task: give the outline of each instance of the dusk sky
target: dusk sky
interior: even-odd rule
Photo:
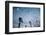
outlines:
[[[33,24],[37,18],[39,21],[40,17],[40,8],[35,8],[23,7],[13,7],[13,24],[17,26],[19,22],[19,17],[22,17],[24,23],[25,22],[27,25],[30,20]]]

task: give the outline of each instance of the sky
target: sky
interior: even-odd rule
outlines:
[[[24,23],[25,22],[27,25],[30,20],[33,24],[37,18],[39,21],[40,17],[40,8],[33,8],[29,7],[31,8],[27,7],[13,7],[13,25],[17,26],[19,22],[19,17],[22,17]]]

